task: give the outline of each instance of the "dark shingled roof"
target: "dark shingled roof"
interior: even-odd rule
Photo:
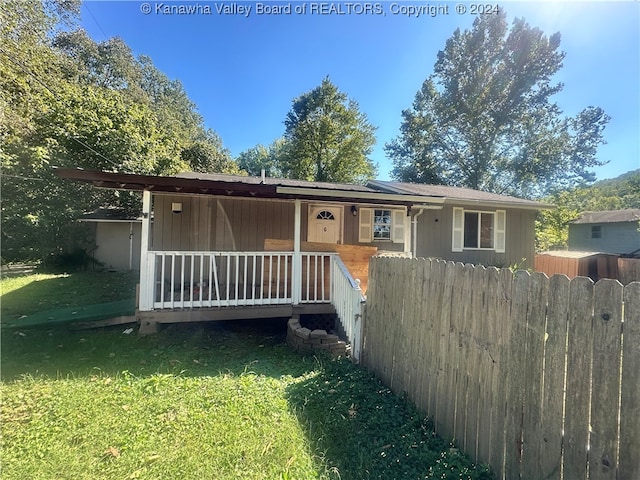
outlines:
[[[437,196],[444,197],[450,200],[456,200],[477,202],[481,203],[486,202],[512,203],[516,206],[526,206],[540,208],[548,208],[550,205],[543,203],[525,199],[504,195],[486,192],[467,188],[437,185],[405,183],[375,180],[368,185],[373,185],[392,192],[418,195]]]
[[[578,224],[614,223],[627,222],[635,222],[640,221],[640,209],[627,209],[623,210],[615,210],[591,212],[592,211],[583,212],[579,218],[569,223]]]
[[[425,185],[378,181],[370,181],[366,186],[349,184],[307,181],[266,177],[263,182],[263,178],[234,175],[197,173],[193,172],[181,173],[173,177],[96,171],[77,169],[57,168],[58,177],[89,182],[97,187],[138,191],[149,190],[155,193],[169,193],[219,195],[249,198],[265,198],[319,200],[331,199],[338,202],[360,201],[377,204],[410,206],[428,203],[514,208],[535,210],[552,208],[551,205],[524,199],[484,192],[471,189],[436,185]]]
[[[311,188],[345,191],[370,192],[377,192],[377,190],[361,185],[321,182],[316,182],[300,180],[266,177],[264,185]],[[263,184],[261,177],[246,176],[223,174],[212,174],[192,172],[183,172],[174,176],[179,178],[205,180],[232,183],[240,183],[258,185]]]

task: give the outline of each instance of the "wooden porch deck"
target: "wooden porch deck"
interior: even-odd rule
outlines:
[[[310,314],[335,314],[337,309],[330,303],[313,303],[315,304],[240,306],[187,309],[168,309],[149,311],[136,311],[136,319],[140,325],[139,333],[142,335],[156,333],[160,324],[220,321],[275,318],[284,317],[290,318],[296,316]]]
[[[155,333],[161,323],[198,322],[286,317],[305,314],[336,314],[342,330],[353,345],[353,357],[359,359],[363,294],[359,281],[355,280],[337,252],[297,251],[222,252],[202,251],[147,251],[143,257],[145,268],[141,268],[140,297],[136,318],[140,325],[139,334]]]

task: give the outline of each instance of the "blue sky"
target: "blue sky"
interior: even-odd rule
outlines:
[[[402,109],[409,108],[419,87],[431,73],[438,53],[456,28],[471,28],[475,15],[455,13],[456,2],[383,1],[380,15],[309,13],[311,5],[330,2],[290,2],[286,0],[262,2],[266,5],[291,5],[292,14],[257,15],[257,2],[206,1],[188,0],[161,1],[85,1],[82,10],[82,25],[97,42],[117,35],[130,46],[136,55],[149,55],[157,67],[172,79],[179,79],[203,116],[206,126],[215,130],[234,156],[260,143],[267,145],[284,133],[284,120],[293,99],[317,86],[326,75],[344,92],[357,101],[371,123],[377,126],[377,142],[371,157],[379,166],[379,179],[388,179],[392,164],[384,155],[383,145],[398,135]],[[561,49],[566,52],[564,66],[557,76],[565,89],[554,98],[566,115],[574,115],[589,105],[602,107],[612,118],[605,132],[606,144],[599,149],[599,158],[610,163],[595,170],[598,179],[611,178],[640,166],[640,1],[575,1],[499,2],[510,22],[516,17],[524,17],[530,25],[541,29],[548,35],[559,31],[562,36]],[[438,16],[410,16],[394,13],[401,7],[427,5],[441,7]],[[164,6],[189,5],[196,14],[162,14]],[[217,7],[251,7],[250,15],[217,13]],[[295,8],[305,4],[307,14],[295,14]],[[148,3],[151,12],[145,15],[143,3]],[[356,9],[376,3],[359,2]],[[462,2],[469,10],[472,3]]]

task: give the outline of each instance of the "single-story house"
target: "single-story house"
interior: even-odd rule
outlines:
[[[461,188],[372,181],[365,186],[219,174],[184,173],[171,177],[127,174],[58,168],[59,177],[88,182],[97,187],[140,191],[143,195],[141,234],[139,316],[141,323],[151,329],[159,322],[286,316],[293,312],[319,312],[328,306],[336,309],[339,316],[353,316],[362,297],[357,276],[365,285],[369,257],[374,254],[429,256],[458,261],[506,266],[517,263],[533,268],[535,211],[551,206],[537,202]]]
[[[640,253],[640,209],[625,209],[620,210],[589,212],[582,213],[579,218],[569,223],[568,248],[573,251],[583,251],[600,252],[624,255],[636,254]]]
[[[116,270],[140,270],[140,250],[142,219],[141,215],[132,215],[119,208],[113,207],[105,207],[85,214],[80,217],[79,221],[85,223],[90,226],[91,233],[94,246],[91,253],[92,257],[106,268]]]

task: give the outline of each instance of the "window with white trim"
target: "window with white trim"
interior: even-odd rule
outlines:
[[[406,212],[402,210],[389,209],[358,208],[359,222],[359,230],[358,239],[359,243],[370,243],[376,241],[390,241],[396,243],[404,243],[405,227],[405,216]]]
[[[467,210],[456,207],[453,211],[452,251],[475,250],[493,250],[502,254],[505,250],[505,234],[506,212],[503,210],[498,210],[494,212],[488,211]]]
[[[391,240],[391,210],[374,209],[373,234],[373,240]]]

